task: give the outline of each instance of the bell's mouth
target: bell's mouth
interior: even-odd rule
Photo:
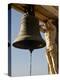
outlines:
[[[22,41],[17,41],[13,43],[13,46],[17,48],[26,49],[35,49],[42,48],[46,46],[46,44],[44,40],[39,41],[37,40],[20,40]]]

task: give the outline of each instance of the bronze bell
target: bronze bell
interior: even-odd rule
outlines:
[[[24,49],[29,49],[32,53],[32,50],[39,48],[42,48],[46,46],[46,44],[44,40],[42,38],[40,32],[40,28],[39,30],[40,26],[39,28],[39,23],[38,19],[34,16],[27,13],[25,14],[24,14],[21,20],[21,25],[19,34],[13,44],[14,47]]]

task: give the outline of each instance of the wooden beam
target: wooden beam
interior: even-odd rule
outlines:
[[[35,7],[34,6],[35,12],[35,14],[38,19],[44,22],[45,21],[49,19],[57,19],[58,17],[58,12],[54,7],[50,6],[46,6],[34,5]],[[24,6],[25,8],[26,4],[18,4],[14,3],[10,5],[12,6],[11,7],[15,9],[20,12],[20,11],[24,13],[24,9],[25,11]]]
[[[52,6],[42,6],[43,8],[50,12],[57,17],[58,17],[58,10],[56,9]]]

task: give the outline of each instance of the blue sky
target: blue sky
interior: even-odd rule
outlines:
[[[29,76],[30,74],[30,52],[28,50],[24,50],[16,48],[12,46],[13,41],[15,40],[17,35],[19,34],[20,28],[21,18],[23,14],[23,13],[17,11],[13,9],[11,9],[11,43],[12,41],[11,45],[12,49],[11,47],[11,58],[12,64],[11,62],[12,72],[12,76]],[[32,75],[43,75],[41,74],[45,75],[43,74],[48,74],[48,66],[45,56],[45,52],[46,52],[45,48],[40,48],[42,49],[37,49],[32,52]],[[41,33],[43,37],[44,39],[44,37],[43,33]]]

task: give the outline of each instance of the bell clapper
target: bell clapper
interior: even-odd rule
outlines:
[[[29,49],[30,53],[32,53],[33,49]]]

